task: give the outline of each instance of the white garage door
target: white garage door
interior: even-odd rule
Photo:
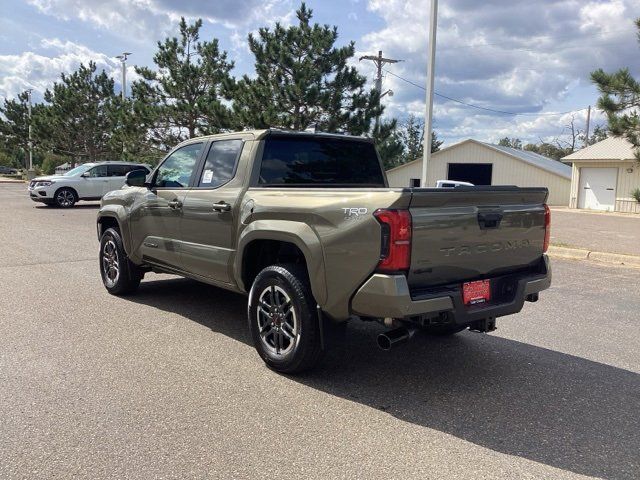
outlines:
[[[580,168],[580,179],[579,200],[578,207],[588,209],[613,211],[615,206],[617,174],[617,168]]]

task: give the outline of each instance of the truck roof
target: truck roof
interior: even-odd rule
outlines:
[[[180,143],[179,145],[187,144],[196,141],[222,139],[228,138],[240,135],[246,135],[251,136],[256,140],[260,140],[270,136],[288,136],[311,137],[316,137],[340,139],[345,139],[368,142],[373,142],[373,139],[365,137],[338,133],[316,132],[291,130],[271,128],[269,129],[259,129],[240,131],[228,132],[191,138]]]

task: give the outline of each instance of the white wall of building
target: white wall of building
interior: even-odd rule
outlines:
[[[492,185],[514,185],[522,187],[547,187],[549,191],[548,205],[565,206],[569,205],[571,185],[571,179],[566,178],[530,164],[477,142],[464,142],[447,148],[432,155],[427,177],[428,186],[435,186],[436,180],[447,179],[448,163],[493,163],[492,180]],[[410,178],[421,178],[422,161],[415,161],[388,171],[387,176],[390,187],[406,187],[410,185]]]
[[[633,160],[626,160],[622,161],[574,161],[572,168],[572,179],[570,199],[570,208],[578,208],[580,195],[583,194],[580,190],[580,173],[582,168],[617,168],[618,171],[615,196],[616,198],[615,207],[615,211],[635,213],[640,213],[640,205],[631,195],[631,191],[636,188],[640,188],[640,169],[638,164]]]

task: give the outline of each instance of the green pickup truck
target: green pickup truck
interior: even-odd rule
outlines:
[[[419,329],[442,336],[468,329],[483,332],[495,330],[495,318],[519,312],[525,301],[536,302],[540,291],[550,287],[551,273],[547,255],[550,218],[546,188],[521,188],[510,186],[439,188],[390,188],[372,140],[342,135],[264,130],[216,135],[188,140],[174,148],[149,176],[138,170],[127,175],[127,187],[104,195],[97,219],[101,276],[106,289],[115,296],[134,293],[146,271],[175,274],[248,295],[248,323],[256,349],[268,366],[280,372],[295,373],[315,366],[328,342],[328,331],[338,330],[350,319],[376,320],[389,329],[378,337],[379,347],[388,349],[411,338]]]

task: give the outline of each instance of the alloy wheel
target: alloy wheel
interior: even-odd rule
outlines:
[[[115,286],[119,278],[120,271],[119,258],[115,242],[111,238],[104,243],[102,254],[102,265],[105,282],[110,289]]]
[[[272,354],[279,355],[285,355],[294,349],[299,337],[299,326],[295,308],[289,296],[281,287],[272,285],[263,290],[259,297],[256,318],[259,331],[260,340],[263,344]]]
[[[57,194],[56,198],[58,205],[59,205],[63,207],[68,207],[72,205],[75,201],[75,197],[73,193],[71,191],[67,190],[62,190]]]

